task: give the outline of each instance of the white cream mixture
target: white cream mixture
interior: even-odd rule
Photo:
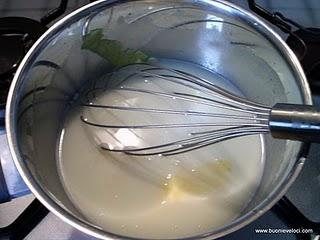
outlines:
[[[103,143],[112,148],[144,146],[151,143],[166,142],[185,136],[191,131],[185,128],[171,129],[145,130],[95,128],[80,121],[80,114],[92,121],[117,124],[166,123],[174,118],[174,122],[211,122],[216,120],[206,117],[154,114],[135,112],[125,113],[106,110],[97,110],[75,106],[66,117],[60,140],[58,163],[59,172],[65,189],[72,201],[88,220],[109,232],[134,237],[165,239],[191,236],[211,231],[228,223],[237,217],[246,206],[254,194],[260,181],[263,169],[263,142],[260,136],[243,137],[219,143],[183,154],[168,157],[158,156],[134,157],[119,153],[109,152],[100,148],[99,144]],[[206,111],[211,111],[210,107],[174,99],[162,98],[146,95],[142,98],[133,93],[123,91],[109,90],[99,94],[93,103],[115,104],[125,106],[137,106]],[[157,91],[187,91],[176,85],[156,78],[145,80],[138,76],[120,85],[126,87],[145,88]],[[180,65],[176,67],[205,78],[230,90],[236,91],[232,85],[213,74],[193,66],[194,65]],[[189,89],[190,93],[205,96],[205,94]],[[206,130],[206,127],[193,130]],[[102,81],[110,81],[106,78]]]

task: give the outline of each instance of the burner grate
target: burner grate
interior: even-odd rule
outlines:
[[[45,32],[47,28],[39,22],[31,19],[20,17],[6,17],[4,18],[0,18],[0,44],[1,48],[0,57],[0,110],[5,108],[6,97],[8,93],[11,82],[14,74],[20,62],[26,53],[37,39]]]

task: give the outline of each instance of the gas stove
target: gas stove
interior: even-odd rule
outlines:
[[[65,239],[76,240],[95,239],[68,225],[51,213],[31,194],[24,197],[18,197],[30,191],[20,178],[16,181],[10,181],[10,174],[17,174],[7,145],[4,118],[5,102],[8,90],[16,69],[24,55],[32,45],[46,30],[57,19],[89,2],[88,0],[35,1],[3,0],[0,4],[0,44],[1,48],[0,57],[0,157],[2,168],[6,168],[6,176],[0,170],[0,191],[6,194],[0,194],[0,198],[16,198],[9,202],[0,204],[0,239]],[[267,239],[289,239],[320,239],[320,144],[312,144],[310,148],[308,158],[300,175],[284,197],[271,209],[257,220],[245,227],[221,239],[222,240],[256,239],[260,240]],[[307,76],[312,91],[315,104],[320,106],[320,18],[314,13],[320,11],[320,4],[319,0],[307,1],[300,0],[282,1],[271,0],[259,1],[259,6],[252,0],[230,0],[230,2],[237,4],[265,18],[276,31],[283,37],[299,59]],[[8,187],[4,189],[1,180],[5,179]]]

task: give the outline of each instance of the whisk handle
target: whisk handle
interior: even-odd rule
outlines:
[[[306,142],[320,142],[320,108],[315,107],[310,105],[305,105],[287,104],[279,103],[274,105],[271,111],[269,119],[269,128],[271,133],[274,138],[286,139],[295,140]]]

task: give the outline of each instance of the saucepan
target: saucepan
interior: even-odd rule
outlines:
[[[182,1],[170,0],[146,0],[128,1],[100,0],[78,9],[56,23],[37,41],[24,58],[15,75],[7,101],[6,116],[6,127],[8,143],[16,166],[23,179],[34,195],[51,211],[70,225],[92,236],[104,239],[132,239],[140,237],[117,233],[111,229],[99,226],[88,219],[70,200],[60,179],[56,164],[57,144],[66,109],[75,101],[87,82],[113,70],[114,55],[119,54],[117,46],[105,49],[99,45],[99,40],[111,41],[125,49],[135,49],[157,58],[169,58],[197,64],[237,83],[239,88],[248,99],[271,106],[277,102],[303,104],[312,104],[310,92],[304,73],[296,57],[281,38],[260,18],[228,2],[204,0],[186,0]],[[181,236],[180,239],[214,239],[238,230],[256,219],[267,211],[281,198],[300,172],[306,158],[306,144],[302,142],[272,139],[268,134],[264,139],[265,143],[264,151],[265,161],[262,179],[256,192],[249,204],[236,218],[222,226],[200,234]]]

